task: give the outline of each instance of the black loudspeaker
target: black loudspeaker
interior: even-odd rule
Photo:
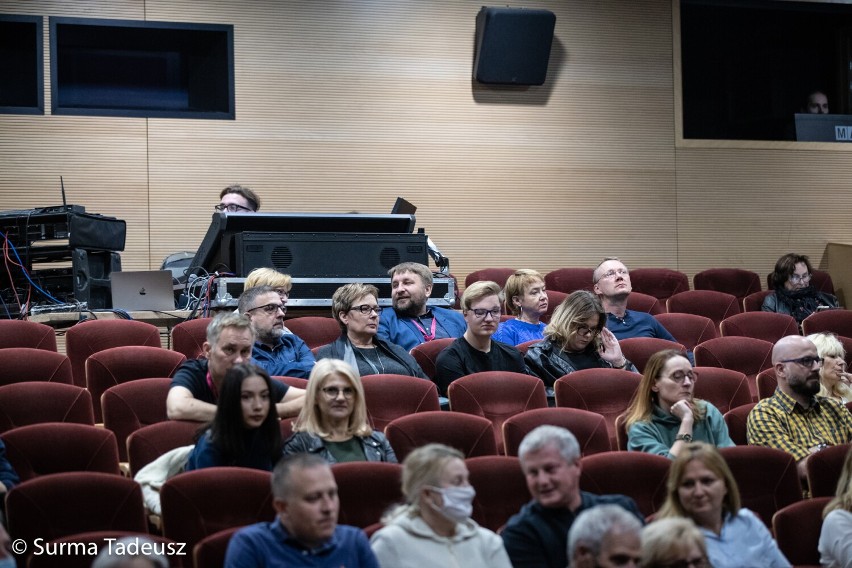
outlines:
[[[473,75],[478,82],[492,84],[540,85],[545,82],[556,18],[549,10],[483,6],[476,18],[476,49]]]
[[[77,301],[86,301],[90,309],[108,309],[112,307],[110,274],[114,271],[121,271],[120,254],[112,252],[93,252],[75,248],[72,253],[72,260],[74,295]]]

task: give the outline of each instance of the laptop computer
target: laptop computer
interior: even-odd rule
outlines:
[[[843,142],[847,143],[852,142],[852,115],[821,114],[795,113],[796,141]]]
[[[128,311],[167,311],[175,309],[175,302],[172,271],[168,270],[159,270],[157,271],[131,271],[113,272],[110,276],[113,308]]]

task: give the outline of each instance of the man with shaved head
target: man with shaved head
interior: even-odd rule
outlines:
[[[813,342],[803,336],[788,336],[779,340],[773,348],[772,361],[778,385],[774,395],[759,402],[748,416],[747,431],[749,444],[770,447],[788,452],[796,459],[800,477],[805,477],[807,459],[813,454],[831,446],[852,442],[852,414],[837,400],[816,395],[820,389],[819,371],[823,363]]]

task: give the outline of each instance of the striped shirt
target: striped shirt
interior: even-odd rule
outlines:
[[[790,396],[777,388],[773,396],[760,401],[749,414],[747,422],[747,436],[749,444],[779,449],[788,452],[798,461],[807,457],[810,453],[809,449],[822,443],[836,445],[852,442],[852,414],[841,404],[835,400],[815,395],[811,407],[805,409]]]

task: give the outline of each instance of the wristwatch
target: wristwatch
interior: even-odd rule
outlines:
[[[683,434],[676,437],[675,441],[683,440],[683,441],[688,443],[692,441],[694,437],[690,434]]]

